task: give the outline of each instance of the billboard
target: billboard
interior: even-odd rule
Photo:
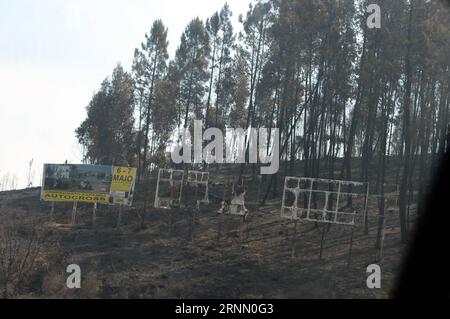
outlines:
[[[131,206],[133,197],[136,174],[136,168],[101,165],[69,164],[44,164],[44,168],[41,195],[41,199],[45,201],[74,202],[79,202],[126,205]]]

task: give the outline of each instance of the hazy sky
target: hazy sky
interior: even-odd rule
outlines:
[[[228,2],[233,12],[233,24],[238,28],[238,15],[247,11],[250,0],[88,0],[0,0],[0,180],[5,174],[16,175],[19,187],[25,187],[28,163],[33,157],[35,174],[34,185],[39,185],[43,163],[62,163],[66,160],[73,163],[81,162],[81,153],[74,131],[86,116],[85,108],[105,77],[109,76],[118,61],[129,71],[135,47],[139,46],[155,19],[161,18],[169,30],[169,51],[172,57],[178,45],[181,34],[188,22],[196,16],[206,19]]]

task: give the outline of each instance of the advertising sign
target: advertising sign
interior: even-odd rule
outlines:
[[[136,173],[136,168],[101,165],[67,164],[44,164],[43,180],[41,194],[41,199],[45,201],[72,202],[79,202],[126,205],[131,206],[133,197]]]

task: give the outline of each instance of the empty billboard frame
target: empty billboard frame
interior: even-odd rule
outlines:
[[[365,222],[367,217],[367,204],[369,189],[368,183],[325,179],[318,178],[296,177],[286,176],[284,186],[281,210],[281,216],[287,219],[321,223],[354,226],[357,224],[356,218],[362,215]]]
[[[184,170],[163,169],[159,169],[158,174],[157,185],[155,195],[154,207],[168,209],[174,207],[180,207],[183,189],[184,175]],[[163,191],[164,195],[160,195]]]
[[[204,190],[204,194],[202,199],[197,199],[196,197],[197,203],[196,202],[197,206],[198,209],[201,203],[205,204],[209,204],[209,172],[205,172],[192,170],[188,170],[186,182],[187,184],[197,188],[197,191],[199,188]]]

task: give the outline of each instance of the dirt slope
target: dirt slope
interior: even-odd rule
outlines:
[[[33,227],[44,227],[47,243],[52,243],[52,252],[44,262],[49,266],[35,275],[31,288],[20,290],[18,297],[68,298],[73,297],[108,298],[386,298],[396,275],[404,248],[400,243],[400,238],[397,213],[388,213],[384,254],[384,259],[379,263],[382,270],[382,288],[371,290],[366,287],[366,266],[375,262],[376,250],[374,250],[378,209],[374,200],[369,201],[369,234],[365,235],[362,226],[355,229],[350,265],[349,258],[350,228],[343,226],[333,226],[324,236],[323,257],[319,258],[320,242],[324,229],[311,223],[298,223],[296,236],[293,222],[280,218],[280,200],[269,201],[267,206],[260,208],[255,203],[249,202],[248,232],[243,240],[239,235],[239,217],[217,215],[217,202],[202,208],[198,215],[191,234],[192,209],[159,210],[154,208],[147,210],[145,227],[141,228],[136,208],[124,211],[120,228],[116,227],[117,207],[100,207],[97,213],[96,228],[92,226],[91,217],[92,206],[80,203],[76,226],[66,225],[70,218],[71,205],[62,203],[56,205],[55,223],[49,223],[50,204],[39,201],[39,188],[20,191],[0,193],[0,217],[3,223],[16,222]],[[73,291],[65,288],[65,266],[72,263],[80,264],[82,271],[82,289]],[[222,235],[218,236],[219,227]]]

